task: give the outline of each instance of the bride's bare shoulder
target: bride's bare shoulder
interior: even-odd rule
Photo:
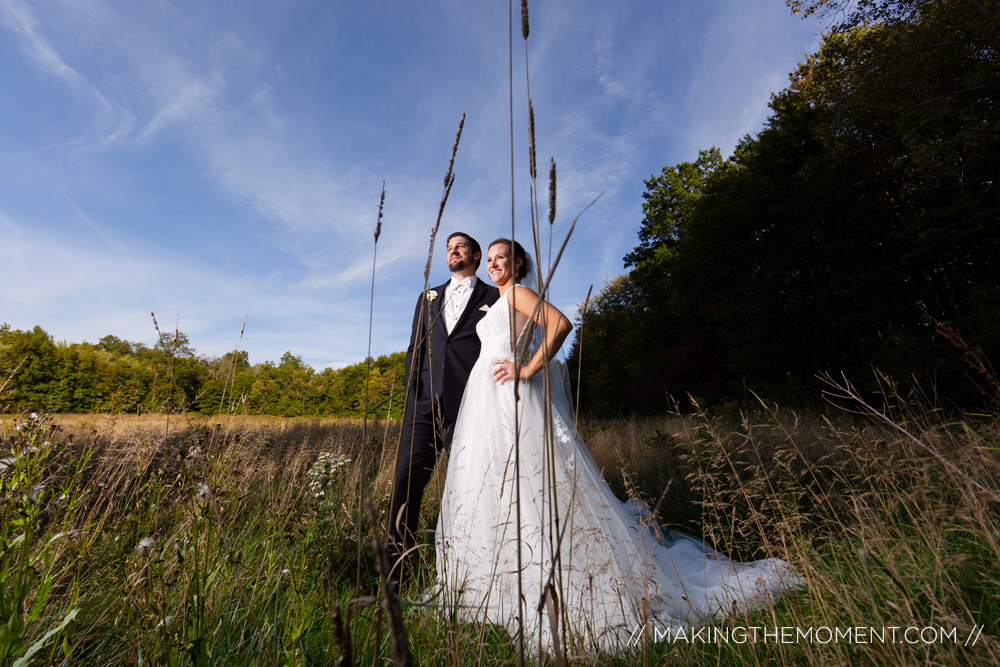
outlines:
[[[532,303],[539,298],[538,294],[530,288],[520,285],[516,285],[506,292],[506,298],[512,306],[517,299],[523,299]]]

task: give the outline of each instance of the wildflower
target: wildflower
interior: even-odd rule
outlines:
[[[168,631],[172,629],[174,619],[174,615],[169,615],[162,619],[158,622],[155,629],[161,629]]]
[[[290,570],[288,569],[283,569],[281,573],[281,576],[285,577],[289,577],[290,575]]]
[[[314,498],[318,500],[325,499],[327,490],[332,483],[338,471],[349,463],[351,459],[345,456],[327,452],[321,452],[307,473],[309,491]]]
[[[196,500],[200,502],[204,501],[211,496],[211,487],[207,484],[203,482],[198,484],[195,495]]]
[[[29,494],[29,501],[36,504],[40,502],[45,489],[44,485],[34,485]]]
[[[438,295],[437,291],[433,290],[428,290],[426,293],[426,299],[430,302],[435,300],[438,296]]]
[[[148,536],[141,539],[139,543],[136,548],[136,552],[140,555],[151,551],[155,545],[155,541],[153,537]]]

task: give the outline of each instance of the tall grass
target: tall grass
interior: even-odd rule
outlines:
[[[331,664],[341,652],[334,615],[348,617],[355,660],[364,665],[388,659],[390,637],[376,631],[376,608],[355,594],[357,539],[364,540],[363,589],[374,595],[378,588],[370,539],[381,534],[358,509],[358,495],[369,492],[385,511],[398,425],[382,424],[364,444],[360,422],[235,418],[227,429],[210,418],[172,419],[168,434],[163,417],[56,416],[50,419],[4,418],[0,479],[5,648],[0,664],[9,664],[37,645],[29,664],[57,664],[68,656],[72,664]],[[799,593],[749,617],[722,618],[719,629],[745,626],[814,628],[885,627],[939,628],[936,642],[854,643],[812,640],[710,644],[646,635],[630,654],[574,657],[614,665],[681,661],[720,664],[1000,664],[1000,552],[997,505],[959,474],[891,427],[844,416],[802,415],[762,404],[754,412],[582,423],[582,434],[617,492],[644,497],[665,522],[702,535],[718,548],[746,561],[766,554],[790,560],[806,581]],[[458,623],[452,615],[404,603],[404,623],[416,664],[510,664],[519,650],[503,629]],[[948,420],[938,413],[892,398],[890,414],[959,469],[996,489],[1000,473],[1000,423],[996,419]],[[434,576],[433,529],[444,471],[441,466],[425,497],[421,553],[403,598],[416,600]],[[362,451],[375,458],[367,465],[358,459]]]

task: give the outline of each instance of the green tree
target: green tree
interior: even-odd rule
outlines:
[[[106,335],[99,340],[98,345],[100,348],[112,354],[117,357],[132,355],[135,350],[135,346],[128,341],[120,339],[113,335]]]
[[[731,167],[717,147],[699,152],[697,160],[663,168],[660,175],[647,178],[638,246],[623,259],[632,272],[605,284],[594,298],[586,314],[581,314],[568,360],[573,368],[582,360],[585,381],[580,388],[581,407],[594,414],[613,414],[664,409],[670,396],[684,401],[688,395],[715,396],[720,392],[718,374],[700,372],[717,353],[715,341],[679,312],[688,293],[678,289],[675,275],[683,248],[692,232],[697,204],[712,181]]]
[[[0,384],[10,380],[0,400],[10,410],[27,410],[48,411],[52,409],[56,398],[58,358],[56,347],[51,337],[39,325],[28,331],[15,330],[4,324],[0,330]]]
[[[638,247],[626,257],[629,281],[607,286],[581,330],[586,344],[588,327],[593,331],[592,356],[594,383],[604,389],[626,367],[633,402],[637,402],[637,377],[671,377],[671,387],[685,386],[676,376],[677,362],[664,353],[671,347],[688,350],[685,362],[702,378],[687,385],[699,393],[727,387],[731,394],[744,384],[776,391],[819,393],[810,383],[816,371],[846,371],[856,379],[869,376],[872,364],[901,378],[936,379],[939,389],[964,402],[970,398],[960,355],[936,336],[924,313],[954,323],[972,344],[993,356],[1000,352],[999,234],[1000,120],[995,99],[1000,86],[1000,12],[976,1],[892,2],[862,1],[854,14],[824,37],[820,50],[797,69],[788,88],[772,97],[772,115],[758,136],[744,138],[729,161],[703,153],[698,162],[677,165],[648,181]],[[628,347],[648,362],[635,369],[617,353]],[[802,2],[803,9],[845,8],[850,2]]]
[[[702,195],[711,176],[726,165],[718,147],[700,151],[696,162],[686,162],[663,168],[660,176],[652,176],[645,181],[646,190],[643,194],[643,205],[644,217],[640,225],[638,246],[624,258],[625,267],[639,267],[650,262],[659,265],[669,262],[691,219],[696,204]]]

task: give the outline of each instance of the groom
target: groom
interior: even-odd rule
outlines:
[[[394,580],[401,581],[405,577],[404,564],[397,562],[415,542],[421,500],[439,452],[449,448],[454,423],[471,369],[480,353],[480,343],[475,326],[499,296],[497,288],[480,281],[475,274],[482,257],[480,245],[468,234],[456,231],[447,238],[447,262],[453,278],[448,282],[418,296],[406,359],[406,380],[407,394],[398,464],[391,495],[388,542]]]

